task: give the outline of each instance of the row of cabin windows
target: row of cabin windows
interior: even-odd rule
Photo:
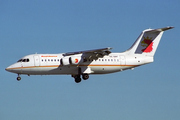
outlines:
[[[59,62],[61,60],[57,59],[43,59],[40,61],[44,62],[42,61],[47,62],[51,62],[49,61],[54,62],[52,61],[57,62],[55,61]]]
[[[100,58],[96,60],[90,59],[86,60],[88,59],[83,59],[83,62],[92,61],[100,61],[104,62],[102,61],[109,62],[119,62],[121,60],[117,59],[108,59]]]
[[[114,62],[119,62],[119,59],[99,59],[99,61],[104,61],[107,62],[105,61],[111,62],[109,61]],[[96,61],[97,61],[97,60],[96,59]]]
[[[103,61],[107,62],[111,62],[109,61],[114,62],[119,62],[119,59],[98,59],[94,61],[102,61],[103,63]],[[40,61],[45,62],[51,62],[49,61],[54,62],[52,61],[56,62],[59,62],[61,60],[57,59],[43,59]],[[89,61],[93,61],[93,59],[89,59]],[[84,60],[84,62],[87,62],[87,60]],[[28,62],[30,61],[28,60],[27,60]]]

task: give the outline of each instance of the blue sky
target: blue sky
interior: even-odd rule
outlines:
[[[3,120],[51,120],[55,120],[59,119],[68,120],[122,120],[167,120],[171,119],[176,120],[180,120],[180,93],[179,54],[180,50],[179,45],[180,32],[179,27],[180,16],[178,12],[180,11],[180,1],[176,0],[155,0],[147,1],[139,0],[135,1],[131,0],[124,1],[114,0],[78,0],[74,1],[70,0],[54,0],[50,1],[40,0],[33,0],[29,1],[19,0],[0,0],[0,53],[1,57],[0,66],[0,119]],[[101,48],[104,47],[113,47],[112,52],[121,52],[127,50],[133,43],[140,34],[142,30],[149,28],[158,28],[168,26],[174,26],[175,28],[164,33],[156,54],[154,63],[139,67],[133,70],[129,70],[122,72],[104,75],[91,75],[89,80],[76,84],[72,78],[66,75],[58,76],[22,76],[22,80],[18,83],[16,80],[17,75],[4,71],[6,67],[12,64],[25,55],[37,53],[59,53]]]

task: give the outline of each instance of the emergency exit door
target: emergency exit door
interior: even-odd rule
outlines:
[[[36,55],[34,57],[34,66],[39,66],[40,65],[39,61],[40,63],[39,57],[40,56]]]
[[[125,56],[120,56],[120,65],[126,65],[126,63]]]

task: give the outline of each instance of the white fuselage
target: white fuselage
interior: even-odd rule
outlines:
[[[133,68],[138,66],[152,62],[153,62],[153,57],[147,57],[143,55],[137,55],[139,54],[133,55],[126,55],[123,53],[111,53],[108,55],[104,55],[106,56],[96,59],[86,59],[86,61],[81,60],[78,64],[70,64],[62,65],[61,60],[66,57],[64,57],[63,54],[37,54],[29,55],[24,57],[16,63],[5,69],[7,70],[18,74],[37,75],[41,75],[60,74],[69,74],[74,75],[78,74],[78,67],[81,67],[81,71],[84,75],[84,73],[91,74],[104,74],[111,73]],[[79,54],[75,55],[72,55],[74,58],[79,57],[83,58],[83,54]]]

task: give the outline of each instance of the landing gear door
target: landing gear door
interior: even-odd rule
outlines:
[[[120,56],[120,65],[126,65],[126,61],[125,56]]]
[[[36,55],[34,57],[34,66],[39,66],[40,65],[39,61],[40,63],[39,57],[40,56]]]

